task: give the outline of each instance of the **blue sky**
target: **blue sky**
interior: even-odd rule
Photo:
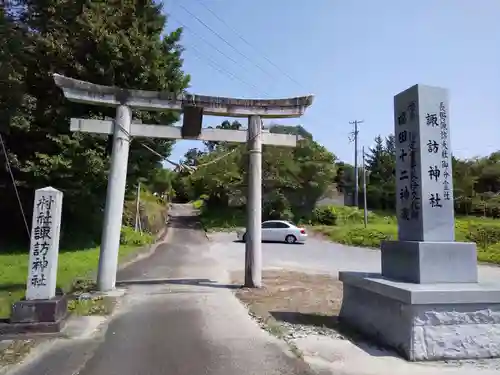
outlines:
[[[187,25],[181,42],[186,49],[184,56],[184,68],[192,77],[190,91],[199,94],[239,97],[287,97],[313,93],[315,97],[314,103],[301,119],[278,121],[287,124],[302,124],[322,144],[344,161],[353,162],[355,149],[348,139],[352,126],[348,122],[356,119],[365,121],[360,125],[359,146],[370,147],[376,134],[387,135],[393,131],[393,96],[416,83],[445,87],[450,90],[450,112],[451,144],[455,155],[461,158],[487,154],[500,148],[500,41],[500,0],[308,0],[259,0],[247,1],[221,0],[165,0],[164,11],[172,14],[167,30]],[[181,141],[176,144],[171,159],[178,160],[190,147],[203,147],[201,142]],[[256,48],[257,53],[201,5],[201,1]],[[188,13],[183,7],[194,14],[236,49],[230,47]],[[217,125],[223,118],[204,117],[204,126]],[[229,74],[222,74],[212,67],[213,62]],[[280,68],[271,65],[265,57]],[[212,47],[217,47],[226,57]]]

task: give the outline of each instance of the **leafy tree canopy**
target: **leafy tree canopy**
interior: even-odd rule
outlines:
[[[63,231],[81,230],[81,223],[85,223],[86,231],[99,236],[109,165],[108,138],[95,135],[69,133],[69,121],[71,117],[97,118],[114,117],[114,109],[67,102],[53,81],[52,74],[57,73],[85,81],[128,88],[179,92],[187,88],[190,79],[182,70],[181,28],[165,35],[166,16],[162,14],[160,5],[151,0],[138,2],[130,0],[92,1],[56,0],[20,0],[15,8],[11,5],[3,5],[0,12],[0,30],[3,43],[0,54],[0,123],[8,125],[6,140],[7,152],[26,213],[31,214],[33,190],[50,185],[64,191]],[[148,151],[133,139],[129,159],[128,187],[133,188],[139,179],[150,178],[161,165],[161,157]],[[8,173],[2,169],[0,175],[0,212],[9,213],[12,218],[4,229],[8,233],[23,226]],[[134,116],[144,122],[170,124],[178,118],[175,114],[168,112],[134,112]],[[166,140],[142,140],[140,140],[161,155],[168,156],[173,142]]]

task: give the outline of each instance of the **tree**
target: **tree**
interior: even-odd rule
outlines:
[[[369,184],[367,186],[367,197],[369,207],[384,209],[394,209],[395,205],[395,175],[394,177],[396,152],[395,147],[395,141],[392,135],[384,140],[380,135],[375,138],[375,143],[374,147],[370,148],[366,155],[366,167],[370,174]]]
[[[190,148],[185,154],[182,163],[188,166],[196,166],[198,163],[198,158],[200,158],[204,153],[201,151],[195,148]]]
[[[7,48],[15,64],[15,81],[22,90],[9,119],[10,133],[7,142],[9,155],[26,210],[31,213],[33,190],[50,184],[64,192],[63,230],[67,233],[72,229],[81,231],[81,223],[94,224],[85,231],[99,236],[110,156],[106,153],[107,140],[91,134],[70,134],[68,120],[72,117],[102,118],[106,116],[114,117],[114,110],[74,103],[65,100],[53,81],[52,72],[91,82],[128,88],[180,92],[186,89],[190,78],[182,72],[181,47],[179,43],[182,30],[178,29],[168,34],[163,34],[166,18],[161,12],[161,6],[150,0],[141,2],[112,0],[104,2],[90,2],[63,0],[22,0],[13,21],[3,18],[1,22],[15,24],[9,30],[20,38],[20,45],[25,48]],[[137,141],[133,140],[130,148],[128,187],[133,188],[139,178],[149,178],[161,164],[162,158],[142,147]],[[146,122],[169,124],[178,119],[172,112],[134,112],[134,116]],[[166,156],[170,153],[172,142],[167,140],[140,140],[156,152]],[[1,199],[0,211],[13,210]],[[2,195],[7,192],[5,176],[2,174]],[[19,222],[12,222],[11,227],[20,228]]]
[[[485,157],[478,157],[466,160],[461,160],[452,156],[453,185],[454,193],[455,212],[458,214],[500,217],[500,150]],[[384,209],[395,210],[395,178],[394,173],[395,161],[399,151],[395,149],[395,138],[391,135],[384,140],[381,136],[375,137],[375,146],[370,149],[367,159],[367,166],[370,171],[370,180],[367,190],[369,207],[373,209]]]
[[[333,183],[336,170],[335,163],[336,159],[334,155],[318,144],[306,130],[299,126],[281,126],[271,125],[268,131],[284,134],[301,134],[304,138],[296,148],[269,146],[263,145],[263,179],[262,183],[263,201],[263,217],[268,218],[282,218],[298,220],[311,214],[312,209],[317,201]],[[180,181],[175,185],[183,190],[183,195],[195,200],[202,195],[208,196],[208,204],[217,208],[233,205],[244,205],[246,200],[247,158],[246,145],[232,145],[221,143],[214,148],[209,148],[207,152],[197,157],[199,168],[190,175],[179,175]],[[227,128],[230,124],[223,122],[219,128]]]
[[[171,170],[162,168],[157,168],[155,172],[146,183],[148,187],[148,190],[160,196],[166,196],[167,198],[171,198],[173,193],[173,181],[175,177],[175,173]]]
[[[242,124],[238,121],[236,121],[230,122],[226,120],[221,123],[221,124],[216,126],[216,129],[240,130],[242,128]],[[211,141],[206,141],[204,142],[203,142],[208,151],[210,152],[214,151],[217,146],[221,144],[221,142]],[[213,127],[208,127],[211,128]]]

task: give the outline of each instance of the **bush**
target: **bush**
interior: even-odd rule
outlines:
[[[313,223],[315,224],[326,225],[335,225],[336,223],[337,217],[334,211],[332,206],[326,206],[322,207],[318,207],[314,209],[313,216]]]
[[[348,245],[378,248],[380,247],[382,241],[387,240],[393,240],[397,238],[397,228],[389,224],[378,224],[366,227],[365,229],[364,225],[355,225],[342,228],[343,230],[331,232],[329,236],[334,241]]]
[[[136,232],[132,227],[122,226],[121,234],[120,239],[120,244],[127,246],[145,246],[153,243],[155,239],[153,235],[145,233]]]
[[[474,220],[466,220],[462,219],[456,221],[456,241],[475,242],[480,247],[484,248],[500,242],[500,222],[497,223],[490,219],[475,218]]]
[[[328,225],[338,225],[351,223],[352,224],[364,224],[364,210],[354,207],[329,205],[327,206],[317,207],[314,211],[312,221],[313,224]],[[393,217],[390,216],[382,217],[368,210],[368,220],[373,222],[374,221],[388,223],[394,222]]]
[[[487,248],[478,248],[478,252],[477,256],[479,261],[484,262],[499,264],[500,264],[500,243],[497,243],[492,245]]]
[[[200,220],[203,226],[206,231],[231,231],[238,227],[246,227],[246,211],[245,207],[230,207],[210,208],[205,205],[201,208],[200,216]]]
[[[196,209],[201,209],[204,205],[204,200],[200,199],[193,202],[193,207]]]

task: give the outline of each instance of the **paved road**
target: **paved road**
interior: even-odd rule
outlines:
[[[381,267],[380,260],[380,251],[376,250],[342,245],[323,240],[311,236],[305,244],[299,244],[263,243],[263,267],[291,268],[308,272],[318,272],[331,274],[337,276],[339,271],[380,272]],[[220,259],[224,259],[227,268],[233,270],[239,270],[243,268],[244,260],[244,243],[235,242],[236,233],[211,233],[209,236]],[[479,277],[481,282],[500,282],[500,267],[495,266],[479,265]]]
[[[57,374],[62,375],[222,375],[279,374],[296,375],[309,374],[310,370],[303,362],[286,353],[282,343],[264,331],[250,319],[246,310],[227,287],[228,274],[220,266],[204,233],[197,228],[191,217],[182,217],[191,214],[191,208],[179,205],[174,210],[173,228],[164,244],[150,257],[134,264],[120,273],[118,278],[128,289],[121,306],[107,328],[89,340],[60,340],[50,350],[19,370],[16,374],[29,375]]]

